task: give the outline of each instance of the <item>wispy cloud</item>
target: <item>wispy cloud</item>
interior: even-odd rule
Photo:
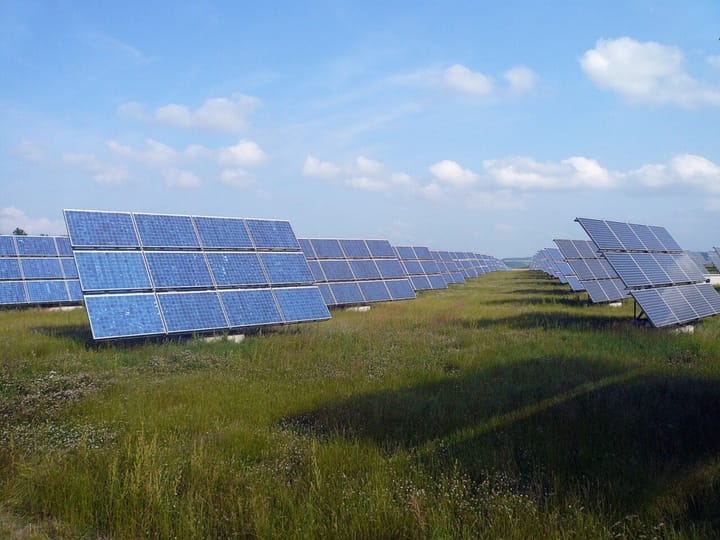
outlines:
[[[136,102],[131,102],[123,104],[118,107],[118,113],[122,116],[133,119],[147,121],[182,129],[197,130],[230,133],[238,133],[246,130],[248,126],[247,117],[262,103],[258,98],[241,94],[234,94],[229,97],[220,97],[208,99],[197,108],[193,109],[186,105],[173,103],[161,106],[148,114],[143,104]]]
[[[587,51],[580,60],[581,68],[599,89],[614,91],[630,102],[678,106],[689,108],[707,106],[720,106],[720,87],[697,80],[686,72],[684,55],[679,48],[654,42],[640,42],[628,37],[615,39],[602,39],[597,42],[595,48]]]
[[[138,64],[148,64],[154,61],[153,57],[148,56],[136,47],[111,35],[97,31],[81,33],[81,38],[90,44],[93,48],[105,51],[106,53],[122,57]]]
[[[54,234],[56,235],[67,234],[65,225],[62,220],[52,220],[46,217],[30,217],[22,210],[11,205],[10,207],[0,208],[0,234],[11,234],[13,230],[18,227],[24,230],[29,234]]]

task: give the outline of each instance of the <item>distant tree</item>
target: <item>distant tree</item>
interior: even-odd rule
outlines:
[[[19,227],[18,227],[11,233],[14,235],[27,235],[27,232],[23,229]]]

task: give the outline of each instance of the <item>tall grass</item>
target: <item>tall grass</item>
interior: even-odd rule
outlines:
[[[630,303],[620,308],[587,305],[584,298],[531,271],[486,275],[462,286],[423,294],[415,301],[377,305],[368,313],[334,312],[332,321],[276,329],[249,336],[239,344],[186,339],[96,345],[91,341],[84,312],[2,311],[0,322],[0,536],[116,538],[326,537],[389,538],[463,537],[512,538],[711,538],[720,535],[720,319],[702,321],[691,336],[635,326]]]

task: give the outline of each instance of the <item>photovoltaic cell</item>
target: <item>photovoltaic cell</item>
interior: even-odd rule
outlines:
[[[413,286],[416,291],[429,290],[432,288],[427,276],[423,275],[414,275],[409,277]]]
[[[397,280],[386,280],[385,283],[393,300],[397,300],[412,299],[416,298],[416,294],[410,283],[407,279],[401,279]]]
[[[70,300],[75,302],[83,300],[83,296],[79,281],[77,280],[67,280],[66,282]]]
[[[232,327],[248,327],[264,325],[279,324],[283,322],[271,290],[271,288],[261,289],[227,290],[219,293]]]
[[[72,257],[73,254],[69,239],[68,237],[55,237],[55,241],[58,253],[62,257]]]
[[[376,259],[375,261],[380,273],[383,278],[405,278],[407,275],[398,259]]]
[[[207,257],[210,268],[216,284],[219,287],[238,287],[256,285],[268,285],[268,280],[259,261],[257,253],[253,252],[207,252]]]
[[[297,322],[330,319],[330,314],[324,301],[317,287],[288,287],[284,288],[278,288],[273,291],[278,303],[285,322]]]
[[[344,258],[344,253],[340,245],[339,239],[311,239],[309,240],[318,259],[340,259]]]
[[[228,327],[228,323],[223,312],[217,293],[213,291],[204,291],[202,292],[194,292],[162,293],[158,294],[158,299],[168,332],[187,332],[219,329]]]
[[[329,284],[331,290],[336,302],[336,305],[349,305],[363,303],[365,300],[359,287],[357,282],[335,282]]]
[[[241,250],[253,248],[253,244],[248,233],[244,220],[239,218],[207,217],[194,216],[193,220],[203,247],[211,249],[234,249]]]
[[[0,256],[17,256],[17,251],[13,237],[8,235],[2,235],[0,238]]]
[[[350,267],[346,260],[322,260],[320,263],[322,269],[328,281],[341,281],[354,280],[354,276]]]
[[[373,258],[396,258],[396,255],[390,243],[386,240],[367,240],[366,243]]]
[[[0,304],[5,305],[11,305],[28,303],[27,293],[25,287],[24,282],[20,281],[0,281]]]
[[[357,279],[379,279],[381,275],[372,259],[349,260],[350,267],[353,273]]]
[[[417,260],[418,258],[412,246],[396,246],[396,250],[400,259],[403,260]]]
[[[585,218],[578,218],[576,219],[591,238],[600,250],[623,250],[624,246],[616,236],[605,221]]]
[[[388,301],[392,299],[392,298],[388,290],[383,281],[378,280],[376,281],[359,281],[358,284],[367,302]]]
[[[67,289],[63,280],[35,280],[26,282],[26,286],[28,295],[28,301],[31,303],[48,303],[65,302],[69,301]]]
[[[102,248],[111,247],[115,248],[124,247],[139,247],[139,242],[135,231],[135,227],[130,213],[124,212],[103,212],[72,210],[65,210],[65,218],[72,246],[77,247],[87,247]]]
[[[370,252],[364,240],[350,239],[341,239],[340,244],[346,257],[351,258],[369,259],[371,257]]]
[[[0,258],[0,280],[18,280],[22,279],[22,276],[18,259],[16,258]]]
[[[327,306],[337,305],[337,303],[333,295],[329,283],[319,283],[317,285],[324,300]]]
[[[24,236],[20,235],[15,238],[15,239],[19,256],[36,256],[57,257],[58,255],[54,240],[52,237],[46,236]]]
[[[19,259],[23,275],[25,279],[62,279],[63,275],[60,263],[60,259],[57,257],[53,258],[49,257],[40,257],[26,258],[24,257]]]
[[[150,335],[157,335],[166,333],[155,294],[149,293],[142,294],[85,295],[85,302],[94,338],[101,339]]]
[[[178,248],[199,248],[199,242],[190,216],[150,214],[135,213],[134,218],[143,247]]]
[[[247,226],[254,244],[257,249],[288,249],[299,250],[300,246],[293,232],[289,222],[285,221],[250,219],[246,219],[245,222]]]
[[[60,261],[62,267],[62,271],[66,279],[77,279],[78,275],[76,266],[74,258],[70,257],[65,258],[61,258]]]
[[[305,256],[309,260],[316,259],[317,257],[315,253],[311,243],[309,239],[297,239]]]
[[[314,283],[313,277],[304,255],[300,252],[287,253],[271,252],[260,253],[260,258],[268,276],[271,285],[294,284],[310,284]]]
[[[308,260],[308,264],[309,266],[315,282],[326,282],[327,280],[323,272],[319,262],[316,260]]]
[[[212,288],[213,284],[204,254],[200,252],[177,252],[147,251],[145,256],[155,289],[174,288]]]
[[[141,252],[132,252],[76,251],[75,258],[82,288],[85,292],[103,291],[151,289],[151,285],[143,257]]]

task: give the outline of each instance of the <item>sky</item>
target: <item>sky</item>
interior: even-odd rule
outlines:
[[[586,238],[575,217],[598,218],[665,226],[684,249],[705,251],[720,244],[720,5],[716,0],[489,1],[400,1],[144,2],[0,0],[0,234],[21,227],[31,234],[64,234],[63,208],[288,219],[298,237],[383,238],[394,244],[486,253],[499,257],[530,256],[557,238]]]

